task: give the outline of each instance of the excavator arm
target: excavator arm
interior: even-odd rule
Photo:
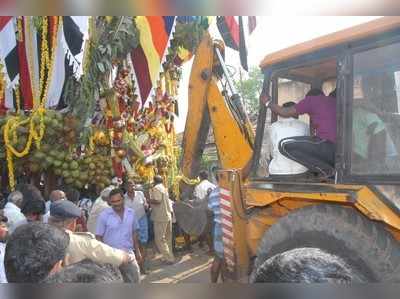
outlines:
[[[254,134],[251,124],[244,110],[240,96],[235,93],[233,85],[226,70],[222,55],[223,48],[220,43],[213,41],[207,32],[204,37],[196,52],[190,76],[188,98],[188,109],[182,147],[181,170],[186,177],[192,178],[198,175],[201,159],[211,124],[220,163],[223,169],[244,169],[248,166],[253,154]],[[222,92],[218,84],[221,80],[222,74],[225,78],[232,96],[228,96],[226,91]]]

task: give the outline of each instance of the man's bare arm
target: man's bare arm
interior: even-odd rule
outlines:
[[[264,95],[266,94],[261,94],[260,99],[260,100],[262,104],[266,105],[266,107],[271,109],[271,111],[283,117],[294,117],[298,115],[296,110],[294,106],[288,107],[282,107],[274,103],[272,103],[268,96]]]

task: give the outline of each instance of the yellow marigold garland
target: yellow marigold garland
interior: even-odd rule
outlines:
[[[4,140],[6,147],[7,164],[9,175],[9,184],[12,191],[15,187],[14,165],[13,162],[13,155],[19,158],[26,156],[29,152],[33,141],[35,141],[36,147],[40,148],[41,141],[44,135],[45,127],[44,123],[45,105],[47,98],[48,91],[52,76],[52,72],[54,64],[57,42],[58,29],[62,24],[62,18],[58,16],[55,26],[56,30],[53,32],[52,41],[52,47],[53,49],[50,58],[47,39],[48,27],[48,21],[47,17],[43,17],[41,56],[41,60],[39,86],[39,91],[38,96],[41,97],[39,107],[34,110],[29,118],[20,121],[20,116],[18,115],[9,119],[6,124],[4,130]],[[10,141],[10,134],[13,134],[13,141],[16,141],[17,137],[17,128],[29,123],[29,133],[27,142],[23,150],[20,152],[13,147]],[[17,112],[19,112],[20,106],[20,101],[19,90],[17,86],[16,90],[17,108]],[[39,132],[36,131],[34,119],[39,116]],[[22,33],[22,20],[18,18],[17,23],[19,32]],[[44,78],[47,70],[47,79],[45,83]]]

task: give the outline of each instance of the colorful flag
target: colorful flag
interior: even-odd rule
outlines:
[[[245,35],[242,16],[239,16],[239,23],[234,16],[217,16],[217,26],[225,44],[229,47],[235,50],[239,51],[240,59],[242,67],[248,72],[247,57],[247,50],[245,40]]]
[[[17,47],[17,43],[15,31],[16,31],[14,22],[14,18],[9,16],[0,16],[0,59],[1,63],[5,66],[5,72],[7,84],[8,86],[17,84],[19,77],[18,52]]]
[[[226,45],[227,46],[235,50],[239,50],[239,26],[234,16],[218,16],[217,19],[217,26],[223,40]]]
[[[256,16],[249,16],[248,19],[248,29],[249,35],[252,34],[252,33],[255,29],[257,25],[257,20]]]
[[[245,37],[244,29],[243,25],[243,21],[242,16],[239,16],[239,49],[240,61],[242,66],[244,70],[248,71],[247,54],[246,42]]]
[[[20,37],[17,42],[18,48],[19,72],[20,76],[20,92],[21,108],[25,110],[32,110],[33,106],[33,100],[31,79],[29,69],[28,59],[26,50],[27,44],[26,45],[25,26],[26,19],[23,16],[20,20],[21,22],[21,26],[22,32],[18,33]]]
[[[140,42],[138,47],[131,52],[132,63],[137,80],[137,86],[139,90],[139,95],[143,104],[145,103],[150,93],[152,88],[156,86],[157,81],[170,37],[174,26],[175,20],[175,16],[139,16],[135,18],[137,28],[140,34]]]

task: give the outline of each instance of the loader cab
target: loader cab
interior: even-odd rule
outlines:
[[[265,76],[265,85],[273,102],[281,104],[287,101],[300,101],[311,87],[321,88],[327,96],[335,89],[337,105],[337,137],[335,167],[337,173],[335,183],[380,184],[398,184],[400,177],[400,20],[388,24],[387,20],[368,23],[304,43],[267,56],[260,65]],[[262,106],[259,114],[251,175],[255,179],[272,180],[268,178],[266,150],[268,146],[268,128],[278,117]],[[301,120],[310,123],[308,116],[301,116]]]

